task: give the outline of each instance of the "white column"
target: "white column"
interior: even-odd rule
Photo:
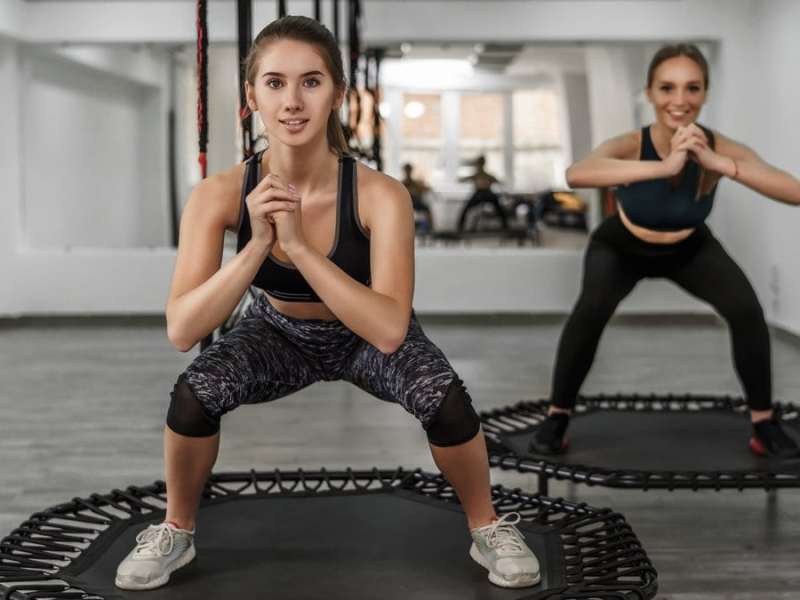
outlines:
[[[18,293],[20,284],[16,277],[16,251],[20,223],[22,155],[21,148],[20,127],[21,117],[19,101],[18,43],[0,38],[0,129],[3,133],[0,137],[0,179],[3,183],[0,193],[0,232],[0,282],[0,314],[13,314],[20,310]]]

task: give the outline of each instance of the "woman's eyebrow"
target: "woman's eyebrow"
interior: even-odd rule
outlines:
[[[658,80],[657,84],[667,84],[674,85],[674,82],[669,80]],[[688,85],[697,84],[701,84],[701,80],[692,80],[685,83]]]
[[[320,76],[324,76],[324,74],[317,70],[306,72],[299,75],[302,77],[313,76],[311,75]],[[286,76],[285,74],[278,72],[270,72],[272,71],[262,74],[262,77],[271,76],[277,77],[281,77],[285,78]]]

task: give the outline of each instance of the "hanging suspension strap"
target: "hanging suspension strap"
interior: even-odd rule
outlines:
[[[333,35],[338,44],[340,40],[339,13],[339,0],[332,0],[333,20]]]
[[[252,40],[252,0],[237,0],[238,49],[239,79],[239,91],[240,109],[239,113],[241,126],[241,138],[243,159],[249,158],[254,153],[253,119],[252,114],[247,104],[245,85],[247,75],[245,62]]]
[[[372,131],[373,137],[371,157],[377,170],[382,171],[383,167],[382,152],[381,125],[380,104],[381,100],[380,79],[380,65],[385,51],[381,48],[372,49],[371,63],[372,67],[371,72],[371,79],[370,76],[369,62],[367,70],[367,90],[372,98]]]
[[[361,117],[361,98],[359,88],[359,73],[361,65],[361,53],[362,55],[360,28],[361,6],[360,0],[348,0],[348,38],[350,77],[350,91],[346,108],[346,123],[344,127],[345,136],[349,146],[361,154],[363,150],[359,142],[357,130]]]
[[[197,120],[199,144],[199,153],[198,160],[200,165],[202,179],[207,176],[208,115],[207,105],[208,89],[208,40],[207,17],[207,0],[197,0],[197,16],[196,20],[197,38],[197,48],[196,53],[198,90],[197,111]]]

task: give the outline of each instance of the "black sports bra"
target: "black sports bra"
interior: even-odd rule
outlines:
[[[332,248],[326,257],[357,281],[365,285],[370,286],[370,257],[369,236],[362,227],[358,214],[357,180],[356,176],[357,164],[353,157],[345,156],[339,159],[339,169],[336,214],[336,230]],[[271,253],[260,267],[251,283],[277,299],[292,302],[319,302],[320,299],[296,267],[277,258]],[[237,252],[241,251],[252,236],[249,212],[246,205],[246,197],[261,179],[261,152],[247,160],[241,196],[240,221],[237,238]]]
[[[689,159],[676,186],[669,178],[641,181],[617,187],[616,195],[625,213],[634,224],[653,230],[662,231],[674,231],[697,227],[703,223],[712,210],[716,186],[707,193],[697,198],[697,190],[701,173],[700,165]],[[641,129],[641,143],[640,160],[661,160],[653,144],[649,126]],[[709,140],[709,145],[714,149],[714,133],[710,130],[703,128]]]

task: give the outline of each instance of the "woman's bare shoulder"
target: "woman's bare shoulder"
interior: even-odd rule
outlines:
[[[197,184],[191,193],[187,206],[194,213],[201,213],[223,223],[226,229],[234,229],[238,227],[240,207],[240,200],[244,174],[244,164],[240,163],[228,169],[214,174],[204,179]]]
[[[362,192],[367,193],[372,198],[376,198],[388,196],[396,198],[407,199],[408,193],[404,185],[396,179],[372,168],[358,161],[357,166],[357,171],[359,194],[360,197]]]
[[[639,157],[642,139],[642,133],[640,128],[614,137],[607,140],[596,149],[595,152],[609,158],[632,160]]]
[[[358,194],[359,216],[366,227],[370,230],[373,219],[380,215],[398,215],[397,211],[412,213],[412,203],[409,193],[403,184],[394,178],[370,167],[358,161],[357,166]]]

